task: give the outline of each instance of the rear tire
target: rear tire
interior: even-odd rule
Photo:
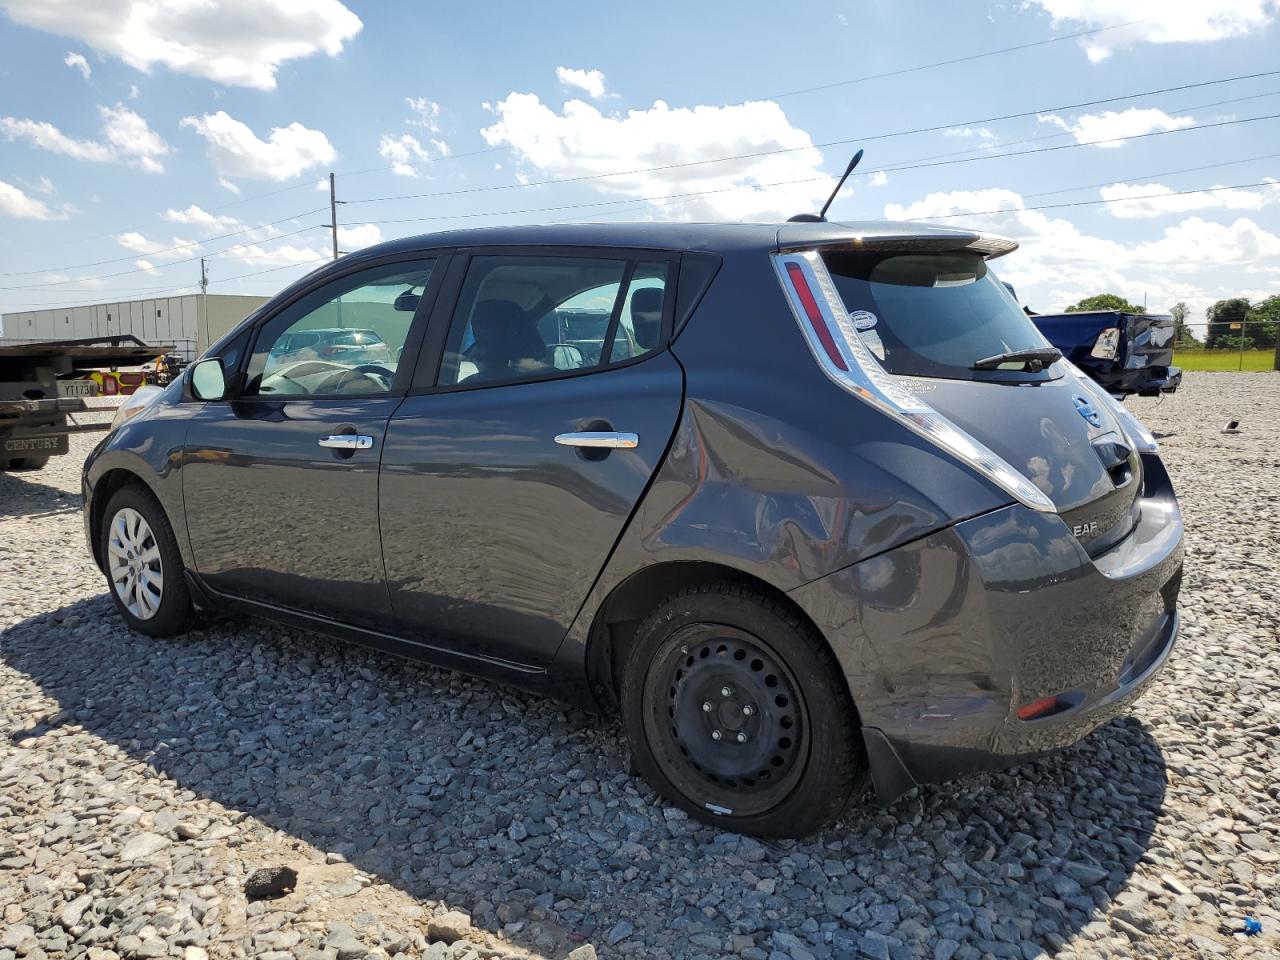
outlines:
[[[697,818],[720,827],[756,835],[800,837],[821,829],[837,819],[864,782],[867,766],[855,709],[835,658],[821,636],[793,610],[745,585],[722,582],[691,588],[667,599],[639,626],[623,670],[621,702],[623,720],[636,767],[661,795]]]
[[[141,484],[130,484],[117,491],[110,499],[104,511],[99,543],[110,594],[117,610],[132,629],[153,637],[168,637],[183,633],[191,626],[194,609],[186,582],[184,567],[171,524],[155,496]]]

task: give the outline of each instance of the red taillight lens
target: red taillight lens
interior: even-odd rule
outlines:
[[[1018,708],[1016,712],[1019,719],[1025,721],[1033,720],[1057,712],[1061,703],[1057,694],[1024,705]]]
[[[831,361],[842,371],[847,371],[848,367],[838,349],[799,264],[792,262],[786,262],[786,269],[790,280],[796,292],[810,324]]]

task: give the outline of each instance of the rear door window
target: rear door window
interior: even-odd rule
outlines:
[[[571,375],[635,360],[659,349],[670,267],[667,261],[548,256],[481,256],[472,258],[453,317],[441,361],[438,382],[442,386],[476,386]]]
[[[827,253],[823,258],[861,339],[890,374],[957,379],[1047,379],[1049,372],[1030,373],[1018,362],[993,370],[973,370],[976,361],[1019,350],[1042,348],[1050,346],[1004,286],[991,272],[982,256],[967,253],[922,255],[895,254]]]

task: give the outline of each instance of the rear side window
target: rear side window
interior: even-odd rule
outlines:
[[[542,256],[477,256],[471,260],[447,338],[438,381],[441,386],[477,386],[571,375],[635,360],[659,349],[670,266],[666,261]]]
[[[977,361],[1014,351],[1047,347],[1047,342],[979,255],[966,253],[939,255],[899,255],[829,253],[823,257],[836,287],[864,344],[891,374],[957,379],[1008,379],[1012,373],[1020,379],[1045,379],[1049,374],[971,369]]]

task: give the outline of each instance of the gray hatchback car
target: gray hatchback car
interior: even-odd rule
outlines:
[[[1129,704],[1167,660],[1177,634],[1184,526],[1152,433],[1051,348],[988,267],[1014,243],[969,231],[898,223],[770,225],[585,225],[450,232],[381,244],[317,270],[263,305],[168,388],[134,398],[84,465],[85,531],[121,616],[135,629],[159,637],[184,631],[198,610],[231,610],[277,618],[620,714],[636,766],[661,795],[708,822],[756,834],[801,835],[833,822],[869,778],[884,802],[920,783],[1021,760],[1072,743]],[[270,360],[283,339],[342,326],[347,317],[388,346],[381,363],[334,354],[280,367]]]

